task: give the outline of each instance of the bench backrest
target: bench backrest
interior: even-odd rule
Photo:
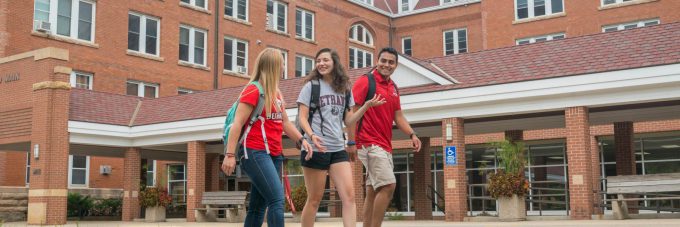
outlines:
[[[680,173],[671,173],[667,174],[659,174],[637,175],[619,176],[607,177],[607,193],[624,194],[629,193],[633,194],[637,193],[656,192],[669,192],[680,191]]]
[[[245,205],[248,191],[219,191],[217,192],[204,192],[202,199],[202,204],[207,205]]]

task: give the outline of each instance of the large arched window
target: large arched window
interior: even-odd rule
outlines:
[[[373,46],[373,39],[372,35],[368,29],[364,26],[360,24],[355,24],[350,28],[349,33],[349,39],[369,46]]]

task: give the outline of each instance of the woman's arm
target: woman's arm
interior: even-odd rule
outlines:
[[[314,144],[319,150],[320,151],[325,151],[326,149],[323,145],[319,136],[314,134],[314,133],[309,122],[309,108],[306,104],[299,103],[298,107],[299,109],[298,115],[299,122],[298,123],[303,131],[307,134]]]
[[[283,131],[288,135],[288,137],[301,144],[301,147],[308,151],[307,154],[306,160],[310,160],[308,159],[312,157],[311,156],[313,150],[311,145],[305,140],[304,139],[302,135],[293,124],[289,120],[286,112],[284,108],[282,108]]]
[[[238,103],[237,109],[235,115],[234,120],[231,126],[227,140],[227,144],[226,151],[222,166],[221,168],[226,175],[229,176],[233,173],[235,166],[235,156],[238,142],[243,126],[246,122],[251,114],[254,108],[252,105],[244,103]]]

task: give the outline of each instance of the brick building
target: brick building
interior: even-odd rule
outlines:
[[[219,174],[221,118],[245,81],[257,53],[267,47],[279,48],[285,52],[287,68],[281,87],[290,104],[300,91],[300,77],[313,68],[313,54],[323,46],[337,49],[353,77],[361,75],[375,61],[378,48],[392,45],[404,53],[395,80],[401,89],[404,111],[427,145],[422,153],[411,153],[404,138],[395,138],[395,171],[398,187],[389,209],[419,219],[442,217],[450,221],[461,221],[467,216],[495,212],[496,206],[483,189],[485,172],[497,170],[495,152],[484,144],[510,135],[529,144],[528,176],[534,187],[560,191],[551,205],[528,203],[529,215],[540,211],[584,220],[601,211],[592,207],[600,198],[589,192],[601,190],[601,176],[680,172],[680,140],[678,44],[680,2],[667,0],[539,1],[420,0],[288,1],[207,1],[195,0],[134,2],[38,0],[12,3],[0,2],[0,88],[3,98],[0,102],[0,186],[22,187],[29,192],[25,211],[31,224],[57,224],[65,222],[66,191],[85,188],[83,193],[110,194],[124,198],[123,221],[138,217],[137,192],[140,180],[148,185],[168,187],[178,203],[186,206],[187,221],[194,220],[190,209],[197,206],[202,191],[244,190],[249,186],[244,176],[226,178]],[[458,147],[458,166],[444,165],[442,149],[446,146]],[[289,169],[293,184],[301,184],[300,169]],[[355,164],[355,185],[361,185],[361,166]],[[300,152],[288,148],[285,153],[293,163]],[[364,190],[357,188],[357,203],[361,211]],[[432,188],[442,196],[426,197]],[[289,115],[295,116],[295,106],[289,105]],[[655,26],[627,31],[613,32],[651,25]],[[337,210],[330,209],[330,215],[339,215]]]

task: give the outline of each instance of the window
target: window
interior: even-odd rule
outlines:
[[[206,31],[196,28],[182,25],[180,28],[179,56],[180,61],[205,66],[206,64],[205,60],[206,56]]]
[[[27,152],[26,172],[25,180],[25,184],[28,185],[29,185],[30,179],[31,170],[30,172],[31,161],[31,152]]]
[[[127,95],[131,95],[140,97],[151,98],[157,98],[158,96],[158,85],[144,82],[134,81],[128,81],[127,84]]]
[[[284,63],[284,69],[282,77],[284,79],[288,79],[288,75],[287,72],[288,66],[287,61],[288,63],[287,55],[288,55],[287,51],[283,50],[280,50],[282,54]]]
[[[186,204],[186,174],[185,176],[186,169],[184,164],[172,164],[168,166],[167,170],[168,178],[168,193],[172,198],[172,202],[174,205],[181,204]]]
[[[406,12],[411,10],[412,8],[411,2],[412,3],[417,1],[403,0],[399,0],[399,12]]]
[[[275,30],[281,32],[287,32],[287,4],[278,1],[272,0],[267,0],[267,13],[266,17],[267,21],[267,29]]]
[[[151,187],[155,187],[156,185],[155,181],[156,177],[156,167],[157,165],[156,160],[146,160],[146,176],[145,174],[146,180],[146,186]]]
[[[349,49],[349,65],[350,69],[357,68],[361,68],[368,67],[372,66],[373,59],[373,55],[372,52],[364,50],[351,47]]]
[[[373,0],[354,0],[354,1],[370,5],[373,5]]]
[[[248,19],[248,0],[225,0],[225,15],[233,18],[245,21],[249,20]]]
[[[207,9],[207,0],[181,0],[181,3],[187,4],[193,6],[199,7],[200,8]]]
[[[412,56],[412,44],[411,37],[406,37],[402,38],[402,52],[407,55],[410,56]]]
[[[314,60],[310,58],[303,56],[297,55],[296,58],[296,67],[295,76],[298,77],[303,77],[309,74],[313,68],[314,64]]]
[[[179,88],[176,90],[178,91],[178,95],[192,94],[196,92],[194,91],[189,89]]]
[[[602,0],[602,5],[606,5],[622,3],[630,1],[633,1],[631,0]]]
[[[364,26],[360,24],[357,24],[352,26],[349,32],[349,38],[350,40],[365,44],[371,46],[373,45],[373,39],[371,33]]]
[[[444,31],[444,54],[447,55],[463,53],[467,53],[467,34],[466,29],[455,29],[457,30]]]
[[[36,0],[35,2],[34,19],[36,23],[43,22],[50,22],[49,30],[56,33],[58,35],[86,41],[93,42],[95,27],[95,1],[89,0]]]
[[[160,26],[159,19],[154,17],[148,16],[141,14],[130,12],[128,16],[128,50],[154,55],[158,57]]]
[[[458,0],[441,0],[441,5],[454,3],[456,1],[460,1]]]
[[[225,37],[224,42],[224,69],[228,71],[243,74],[247,74],[247,57],[248,42],[228,37]]]
[[[70,82],[72,87],[85,89],[92,90],[92,87],[93,75],[89,73],[80,72],[76,71],[72,71],[70,78]]]
[[[516,19],[523,19],[536,17],[558,13],[564,12],[563,0],[516,0]]]
[[[516,42],[517,45],[520,45],[532,43],[541,42],[553,40],[563,39],[565,38],[565,34],[563,33],[558,33],[560,34],[555,34],[539,36],[521,39],[518,39]]]
[[[304,10],[300,9],[296,9],[296,37],[299,37],[310,40],[314,40],[314,14],[311,12]]]
[[[660,24],[660,20],[658,19],[653,19],[649,20],[646,20],[627,23],[624,23],[616,25],[604,26],[603,28],[603,32],[608,32],[624,30],[654,25]]]
[[[85,156],[69,155],[69,162],[68,181],[70,187],[87,187],[89,178],[89,156]]]

